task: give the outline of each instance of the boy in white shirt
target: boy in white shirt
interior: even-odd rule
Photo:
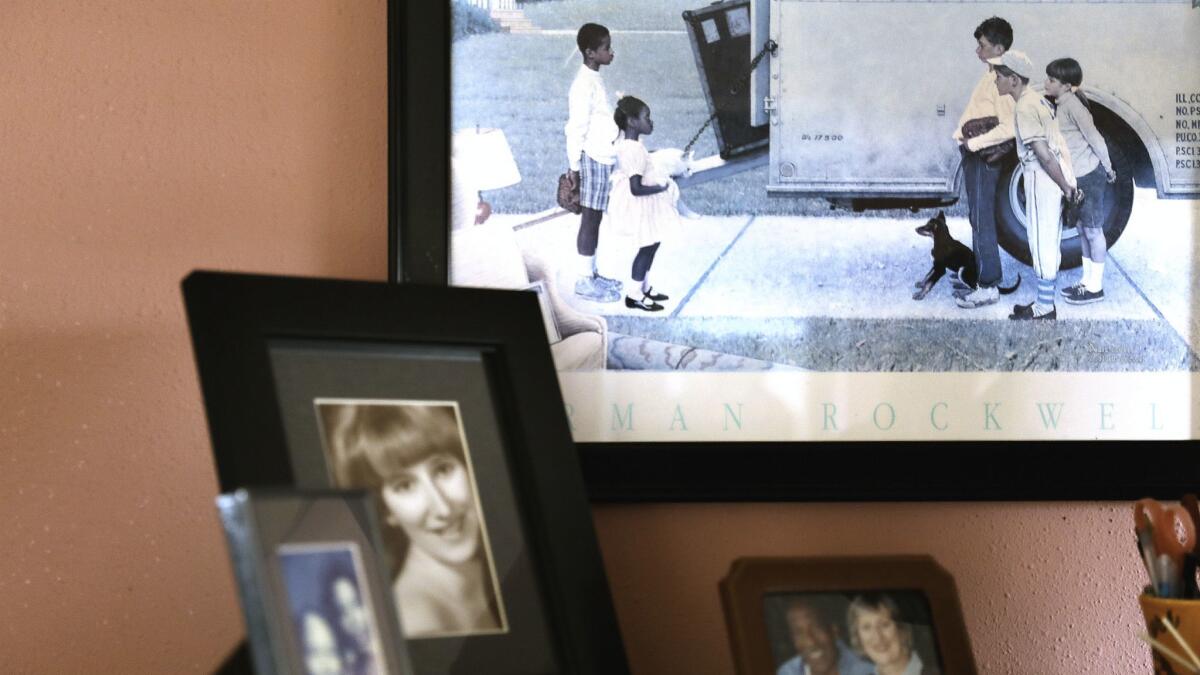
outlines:
[[[596,266],[596,253],[600,224],[608,203],[611,173],[615,162],[615,142],[618,132],[613,116],[614,106],[609,102],[599,68],[612,62],[614,56],[609,29],[597,24],[587,22],[577,32],[577,45],[583,57],[583,62],[570,88],[568,96],[568,120],[564,128],[570,175],[580,188],[581,219],[577,237],[577,251],[579,255],[579,277],[575,285],[575,293],[590,300],[601,302],[614,302],[621,297],[621,281],[599,275]]]
[[[1026,202],[1025,210],[1027,234],[1033,266],[1038,278],[1037,300],[1029,305],[1015,305],[1010,320],[1056,320],[1054,296],[1057,273],[1060,265],[1061,205],[1063,195],[1073,202],[1076,198],[1077,188],[1068,152],[1058,126],[1054,106],[1028,85],[1034,74],[1032,63],[1024,53],[1014,50],[988,61],[995,67],[996,88],[1002,96],[1011,96],[1015,101],[1015,128],[1018,156],[1023,165]]]

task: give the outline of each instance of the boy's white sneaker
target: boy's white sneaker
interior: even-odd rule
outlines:
[[[981,286],[962,297],[956,298],[956,303],[959,307],[969,309],[976,308],[996,303],[999,299],[999,292],[997,287],[983,287]]]

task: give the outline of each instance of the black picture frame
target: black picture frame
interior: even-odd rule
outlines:
[[[981,501],[1004,500],[1130,500],[1149,495],[1167,499],[1191,490],[1200,479],[1200,441],[1038,441],[660,442],[577,442],[589,497],[595,502],[764,501]],[[447,284],[449,251],[450,43],[450,2],[409,2],[389,0],[389,201],[390,279],[402,283]],[[1149,444],[1153,461],[1129,462],[1134,448]]]
[[[522,602],[537,604],[551,644],[545,645],[558,673],[622,673],[628,671],[576,454],[574,452],[537,299],[533,293],[196,271],[182,283],[221,492],[247,487],[329,488],[313,470],[312,446],[320,453],[320,440],[297,450],[288,436],[296,431],[282,405],[288,392],[280,390],[281,374],[272,359],[295,343],[318,355],[327,349],[331,356],[314,381],[339,378],[339,350],[349,349],[367,360],[388,353],[413,361],[413,349],[452,361],[470,353],[486,375],[484,398],[491,402],[505,471],[493,472],[489,479],[511,485],[517,526],[524,541],[521,564],[536,580],[536,597],[517,598]],[[505,638],[519,635],[512,622],[509,634],[460,637],[493,641],[473,654],[470,645],[457,653],[458,663],[436,667],[447,672],[472,672],[480,653],[494,654]],[[488,664],[492,672],[527,672],[528,665],[497,662]],[[409,647],[415,666],[422,667],[422,646]],[[349,383],[332,396],[352,396],[357,383]],[[396,391],[395,399],[414,395],[410,392]],[[386,387],[387,372],[378,379]]]

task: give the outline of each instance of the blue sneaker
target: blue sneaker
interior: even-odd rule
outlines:
[[[623,282],[619,280],[603,276],[598,273],[593,273],[593,279],[598,283],[605,287],[610,288],[618,292],[622,291],[623,287]]]
[[[1069,289],[1064,289],[1063,294],[1067,303],[1074,305],[1079,305],[1090,304],[1104,300],[1104,294],[1103,290],[1092,292],[1084,286],[1080,285]]]
[[[615,302],[621,298],[621,291],[612,288],[600,281],[595,277],[588,276],[581,277],[576,281],[574,289],[575,294],[590,301],[604,303]]]
[[[1080,282],[1060,289],[1060,295],[1065,298],[1070,298],[1073,294],[1077,294],[1084,289],[1084,283]]]

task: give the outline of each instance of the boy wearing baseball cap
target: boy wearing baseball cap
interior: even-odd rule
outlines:
[[[1028,85],[1035,72],[1030,59],[1021,51],[1011,50],[987,61],[994,66],[996,88],[1001,96],[1011,96],[1015,101],[1015,130],[1018,156],[1023,165],[1026,202],[1025,210],[1028,241],[1034,269],[1038,277],[1038,292],[1036,301],[1028,305],[1015,305],[1010,320],[1056,320],[1054,300],[1056,278],[1060,263],[1061,213],[1061,200],[1064,195],[1071,201],[1075,201],[1077,189],[1065,143],[1058,128],[1054,106]]]

